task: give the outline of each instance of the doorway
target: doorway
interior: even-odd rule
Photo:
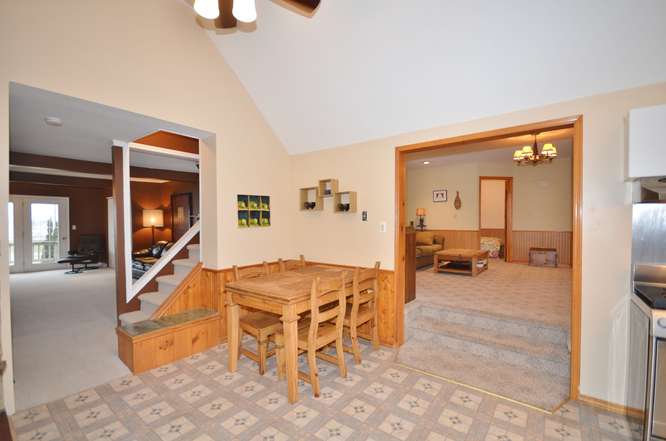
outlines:
[[[582,218],[581,210],[582,168],[582,130],[583,116],[576,116],[459,136],[397,147],[395,151],[396,201],[395,254],[395,327],[399,346],[405,342],[405,314],[406,270],[405,263],[407,236],[407,170],[408,156],[416,153],[429,154],[436,150],[446,149],[453,152],[469,151],[466,146],[470,144],[494,141],[509,137],[518,137],[543,132],[561,130],[570,130],[572,134],[571,139],[572,150],[571,195],[572,216],[571,247],[570,253],[571,259],[570,334],[570,349],[571,357],[569,369],[569,397],[576,400],[579,396],[580,369],[581,299],[581,252],[582,238],[581,234]]]
[[[171,195],[172,225],[172,241],[176,241],[182,237],[190,228],[194,224],[193,207],[192,202],[193,200],[192,193],[175,193]]]
[[[33,196],[27,196],[11,195],[8,202],[9,236],[9,252],[10,272],[15,273],[41,271],[60,268],[63,266],[57,263],[69,250],[69,199],[65,197]]]
[[[479,233],[482,241],[486,238],[495,239],[499,241],[498,246],[499,248],[498,257],[503,259],[507,262],[511,262],[511,256],[513,220],[513,177],[485,176],[479,176]]]

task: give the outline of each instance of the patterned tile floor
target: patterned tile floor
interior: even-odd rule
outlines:
[[[336,366],[320,361],[322,396],[315,400],[308,385],[301,384],[301,401],[295,405],[287,404],[285,383],[277,381],[272,359],[270,371],[262,378],[249,360],[242,359],[238,373],[230,374],[226,371],[227,350],[222,346],[179,362],[136,376],[125,377],[53,402],[18,413],[12,418],[20,441],[87,440],[143,440],[166,441],[256,440],[261,441],[310,440],[343,440],[510,441],[559,440],[622,441],[637,437],[640,430],[637,422],[571,402],[551,416],[525,407],[409,370],[393,362],[394,353],[386,348],[375,352],[365,347],[363,364],[355,366],[350,363],[348,378],[340,379]]]
[[[568,328],[570,319],[571,268],[555,268],[533,267],[523,264],[508,263],[497,259],[490,259],[489,269],[474,277],[434,272],[431,267],[417,271],[416,282],[416,294],[418,300],[450,307],[466,309],[513,318],[530,320],[555,326]]]

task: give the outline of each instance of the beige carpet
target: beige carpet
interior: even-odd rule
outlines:
[[[454,274],[434,273],[431,267],[417,271],[416,282],[416,290],[417,300],[447,307],[483,312],[488,314],[533,321],[569,329],[571,288],[571,268],[554,268],[532,267],[522,264],[507,263],[497,259],[491,259],[488,270],[475,277],[463,276]]]
[[[10,275],[16,402],[18,410],[54,400],[127,374],[128,370],[117,357],[115,329],[115,288],[114,271],[107,269],[101,269],[73,275],[66,275],[63,270]]]

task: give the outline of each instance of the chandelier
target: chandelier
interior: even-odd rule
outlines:
[[[543,145],[541,152],[539,152],[537,144],[537,137],[538,133],[534,133],[534,138],[533,145],[527,145],[522,148],[515,151],[513,155],[513,161],[519,166],[529,164],[535,166],[544,163],[549,163],[558,155],[556,147],[551,143],[547,143]]]

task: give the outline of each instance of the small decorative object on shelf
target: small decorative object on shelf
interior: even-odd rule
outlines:
[[[460,209],[462,205],[460,196],[458,191],[456,191],[456,197],[454,201],[454,205],[455,209],[459,210]]]
[[[255,227],[266,227],[270,226],[270,196],[248,195],[237,195],[238,225],[239,228]]]

